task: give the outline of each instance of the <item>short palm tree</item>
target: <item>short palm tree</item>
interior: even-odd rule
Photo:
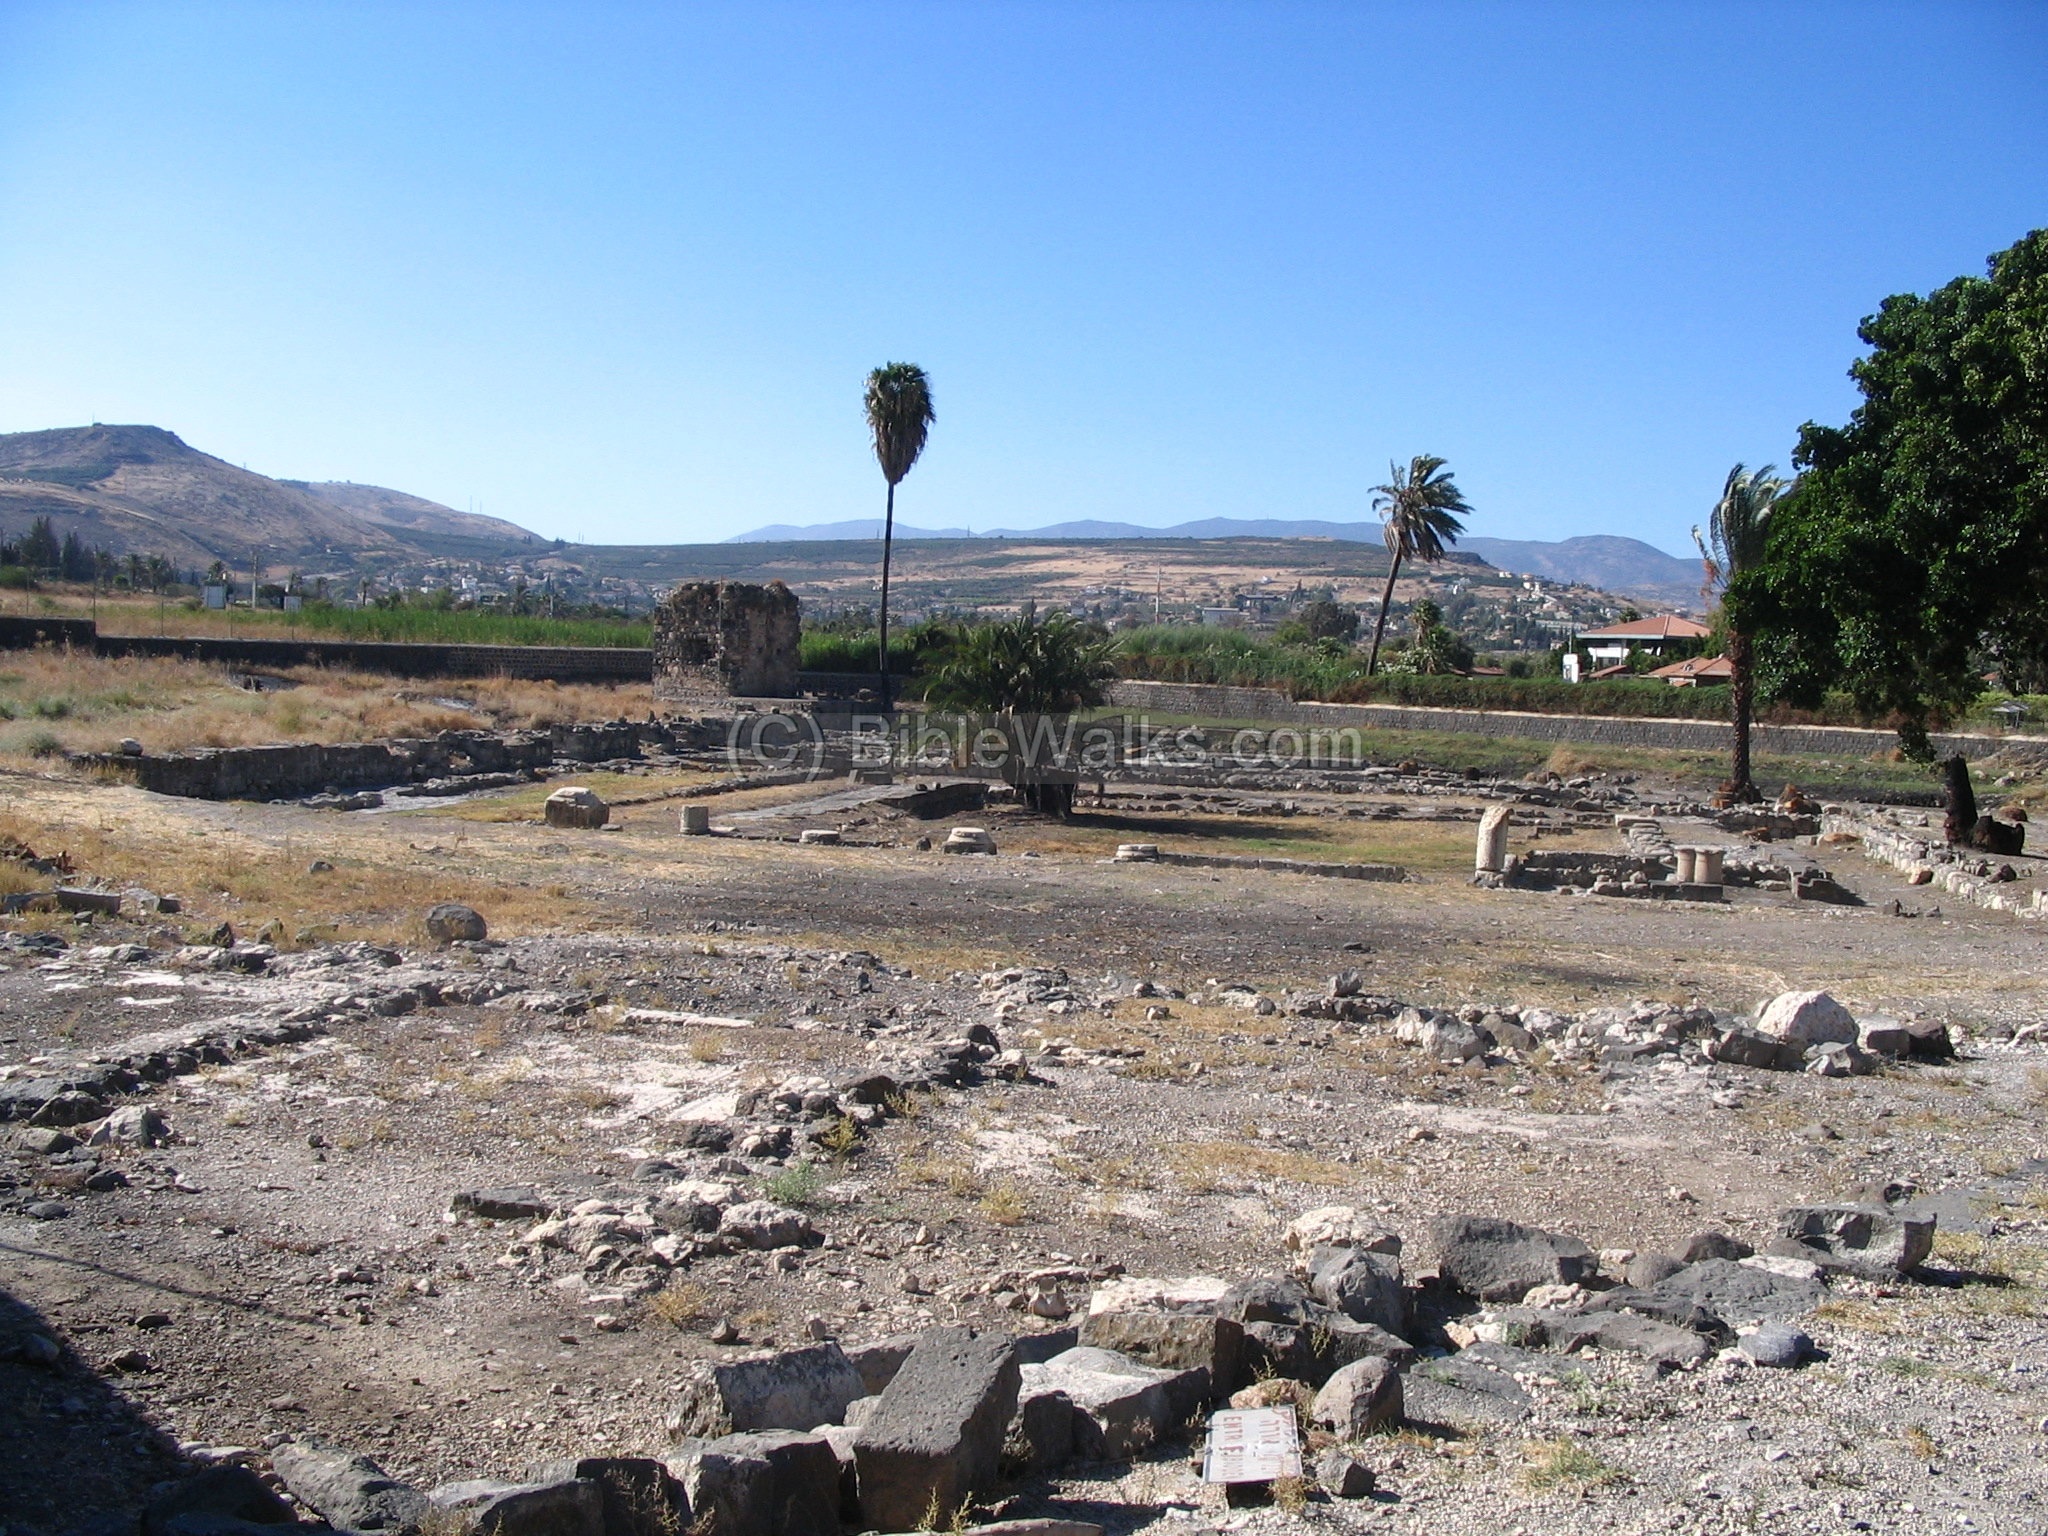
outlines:
[[[1734,802],[1753,802],[1761,797],[1751,777],[1750,735],[1754,693],[1753,640],[1741,577],[1761,566],[1772,514],[1793,483],[1776,476],[1774,464],[1751,472],[1738,462],[1730,471],[1705,533],[1696,525],[1692,532],[1706,571],[1702,594],[1711,602],[1719,600],[1727,633],[1727,657],[1731,667],[1730,710],[1733,738],[1731,773],[1723,792]]]
[[[1104,703],[1104,686],[1114,675],[1115,641],[1098,637],[1066,613],[1056,612],[1041,622],[1028,615],[1013,620],[974,625],[962,633],[948,660],[938,669],[925,696],[938,707],[970,713],[1063,714]]]
[[[870,372],[865,388],[865,409],[875,451],[887,483],[878,650],[879,696],[885,709],[890,701],[888,649],[888,597],[893,537],[893,505],[896,486],[906,476],[922,452],[934,416],[929,379],[923,368],[907,363],[888,363]]]
[[[1465,529],[1457,514],[1470,514],[1471,510],[1446,468],[1446,460],[1432,455],[1416,455],[1406,469],[1390,464],[1390,482],[1375,488],[1372,507],[1383,516],[1383,537],[1392,558],[1368,659],[1367,676],[1375,672],[1394,588],[1403,563],[1411,558],[1434,563]]]

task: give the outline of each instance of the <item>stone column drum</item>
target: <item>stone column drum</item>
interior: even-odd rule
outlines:
[[[1475,857],[1475,872],[1498,873],[1504,870],[1507,853],[1509,810],[1504,805],[1487,808],[1482,816],[1478,829]]]

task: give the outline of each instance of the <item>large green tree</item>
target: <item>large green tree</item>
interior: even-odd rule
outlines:
[[[1928,727],[1964,707],[1980,692],[1987,667],[2014,677],[2040,673],[2048,662],[2048,231],[2038,230],[1991,258],[1987,277],[1962,277],[1926,296],[1895,295],[1858,329],[1870,351],[1850,368],[1863,400],[1845,427],[1805,426],[1794,460],[1805,472],[1772,519],[1765,562],[1731,584],[1730,597],[1747,603],[1758,629],[1760,683],[1783,696],[1804,701],[1828,686],[1845,686],[1864,709],[1892,716],[1909,751],[1926,756]]]
[[[1733,730],[1731,773],[1723,792],[1736,803],[1748,803],[1761,799],[1751,774],[1751,727],[1755,692],[1754,623],[1747,581],[1738,586],[1736,579],[1760,567],[1765,560],[1768,536],[1775,510],[1789,487],[1770,464],[1752,472],[1739,462],[1730,470],[1705,532],[1695,525],[1693,533],[1705,570],[1704,595],[1720,602],[1731,671],[1730,713]]]
[[[1417,454],[1406,468],[1390,463],[1390,482],[1375,488],[1372,506],[1383,518],[1383,537],[1392,559],[1380,606],[1367,665],[1367,676],[1375,673],[1394,589],[1402,564],[1411,558],[1434,563],[1464,530],[1458,515],[1471,511],[1440,457]]]
[[[935,417],[929,379],[922,367],[906,363],[889,363],[871,371],[866,383],[864,405],[876,455],[887,484],[879,616],[878,691],[884,708],[890,703],[890,678],[888,652],[888,603],[893,534],[893,505],[896,488],[920,456]]]

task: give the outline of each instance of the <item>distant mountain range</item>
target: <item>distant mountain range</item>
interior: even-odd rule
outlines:
[[[542,553],[551,542],[509,521],[462,512],[395,490],[349,482],[310,482],[270,478],[193,449],[173,433],[150,425],[99,425],[0,435],[0,535],[19,538],[36,518],[48,517],[59,539],[74,531],[85,545],[125,554],[161,554],[187,570],[221,560],[240,570],[253,558],[267,567],[327,568],[410,564],[433,559],[492,561]],[[1455,551],[1511,572],[1584,585],[1674,607],[1697,605],[1700,565],[1622,536],[1592,535],[1551,542],[1469,537]],[[1212,518],[1159,528],[1120,522],[1082,520],[988,533],[898,525],[895,533],[904,540],[1015,540],[1039,543],[1150,540],[1330,540],[1380,545],[1378,522]],[[880,539],[880,520],[861,519],[817,525],[769,525],[735,537],[728,544],[811,543]],[[610,561],[630,552],[580,546],[578,554]],[[641,565],[660,552],[641,552]]]
[[[39,517],[48,517],[59,539],[74,531],[85,545],[125,554],[161,554],[181,567],[203,567],[220,558],[240,570],[253,558],[267,567],[403,563],[436,558],[493,560],[532,550],[548,542],[511,522],[457,511],[404,493],[366,485],[279,480],[248,471],[190,447],[170,431],[143,425],[94,426],[0,435],[0,533],[17,538]]]
[[[1467,537],[1456,546],[1459,552],[1473,554],[1500,570],[1674,604],[1697,604],[1702,573],[1699,560],[1676,557],[1634,538],[1612,535],[1585,535],[1554,542]],[[1380,524],[1305,520],[1213,518],[1160,527],[1093,520],[1069,521],[1035,529],[1003,529],[980,535],[964,529],[926,529],[898,524],[895,536],[906,539],[1021,539],[1051,541],[1156,539],[1321,538],[1378,544],[1381,540]],[[882,530],[879,518],[803,526],[774,524],[735,536],[730,543],[880,539]]]

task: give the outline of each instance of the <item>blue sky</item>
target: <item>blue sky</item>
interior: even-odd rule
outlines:
[[[1210,516],[1362,519],[1390,456],[1445,455],[1477,509],[1471,532],[1511,538],[1625,532],[1682,552],[1732,461],[1786,460],[1801,421],[1846,416],[1855,323],[1889,293],[1937,286],[2048,219],[2048,5],[1137,4],[348,5],[0,4],[0,430],[144,420],[266,474],[383,483],[579,541],[684,541],[879,513],[882,489],[858,412],[865,370],[903,358],[932,372],[940,420],[898,506],[914,525],[1020,526],[1088,516],[1157,524]]]

